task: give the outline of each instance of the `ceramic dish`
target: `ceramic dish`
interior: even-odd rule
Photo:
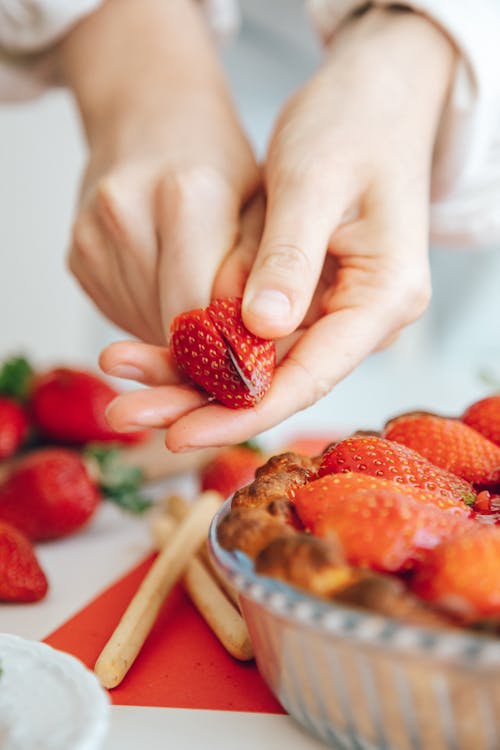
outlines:
[[[435,631],[312,597],[276,580],[257,575],[249,558],[238,551],[228,552],[217,543],[217,528],[231,507],[228,499],[213,520],[209,541],[212,560],[220,575],[238,591],[243,614],[249,629],[259,671],[281,704],[298,722],[332,746],[344,750],[500,750],[500,640],[466,631]]]
[[[77,659],[40,642],[32,641],[8,634],[0,634],[0,748],[7,750],[97,750],[101,747],[107,731],[109,718],[109,699],[93,674]]]

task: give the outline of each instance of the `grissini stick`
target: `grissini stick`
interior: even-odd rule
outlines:
[[[193,603],[226,650],[235,658],[242,661],[253,659],[253,650],[245,621],[227,598],[210,569],[196,556],[189,561],[184,576],[184,583],[187,591]],[[152,536],[156,547],[160,549],[168,544],[174,532],[176,525],[175,519],[167,513],[163,513],[155,518],[151,527]],[[186,502],[185,509],[189,508]]]
[[[191,558],[206,538],[212,518],[223,500],[217,492],[207,491],[199,496],[188,514],[179,524],[169,544],[163,548],[143,580],[114,632],[101,653],[95,665],[95,672],[104,687],[113,688],[120,684],[136,658],[154,623],[165,598],[183,572]]]
[[[185,585],[191,599],[202,616],[226,650],[235,658],[242,661],[253,659],[253,651],[246,623],[226,596],[205,566],[198,558],[194,557],[188,564],[184,577]]]
[[[189,511],[189,503],[180,495],[174,494],[165,498],[162,504],[164,511],[163,515],[157,517],[153,523],[152,530],[153,538],[158,540],[157,548],[161,548],[165,542],[168,534],[172,532],[169,529],[172,520],[177,522],[183,519]],[[224,580],[213,566],[209,556],[207,544],[205,542],[199,551],[199,555],[202,561],[219,583],[238,609],[240,608],[238,594],[234,587]]]

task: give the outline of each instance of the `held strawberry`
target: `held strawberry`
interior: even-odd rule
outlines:
[[[207,308],[188,311],[178,316],[172,321],[170,343],[172,353],[181,372],[215,399],[229,408],[250,408],[260,401],[270,387],[276,359],[274,342],[253,336],[244,325],[241,316],[241,299],[237,298],[215,299]]]
[[[118,395],[118,391],[94,373],[71,368],[56,368],[34,378],[32,385],[29,403],[35,424],[42,435],[50,440],[65,444],[80,445],[96,442],[105,442],[134,443],[144,439],[148,433],[144,432],[117,433],[108,426],[105,416],[106,407]]]
[[[384,571],[398,571],[412,567],[424,551],[432,548],[449,536],[473,523],[460,509],[452,508],[444,511],[436,505],[440,498],[408,485],[399,485],[392,481],[351,472],[327,475],[296,489],[293,500],[298,516],[306,528],[316,535],[322,537],[335,536],[341,544],[348,562]]]
[[[350,471],[387,479],[402,485],[410,485],[442,497],[438,504],[443,507],[474,503],[476,494],[471,484],[457,476],[436,466],[417,452],[399,443],[375,436],[354,436],[345,439],[327,449],[323,455],[318,473],[320,477],[327,474]]]
[[[403,444],[419,453],[437,466],[453,473],[471,483],[483,487],[492,487],[500,482],[500,448],[475,430],[457,419],[446,418],[426,413],[410,413],[391,420],[384,429],[383,436],[388,439]]]
[[[19,530],[7,523],[0,521],[0,601],[9,602],[34,602],[43,598],[48,590],[48,584],[44,573],[39,564],[32,546],[28,538]]]
[[[0,397],[0,460],[8,458],[14,455],[22,446],[28,434],[29,424],[26,412],[20,404],[8,398]]]

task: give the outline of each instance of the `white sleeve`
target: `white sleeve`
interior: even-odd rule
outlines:
[[[404,0],[398,3],[425,15],[444,30],[453,41],[460,55],[453,84],[442,119],[436,146],[433,168],[431,202],[431,237],[438,244],[468,246],[491,246],[500,244],[500,0]],[[362,0],[307,0],[315,27],[326,41],[331,37],[340,23],[353,11],[366,5]],[[391,0],[374,0],[371,5],[384,6],[394,4]]]
[[[82,18],[97,8],[105,0],[0,0],[0,101],[11,101],[30,98],[37,95],[53,84],[54,73],[51,56],[51,47],[68,32],[70,28]],[[237,0],[200,0],[208,22],[217,39],[222,40],[232,36],[238,31],[240,21],[239,9]]]
[[[12,101],[29,98],[39,94],[52,83],[53,71],[50,49],[75,23],[99,6],[102,0],[0,0],[0,101]]]
[[[48,47],[61,38],[70,27],[81,18],[92,11],[100,4],[102,0],[0,0],[0,47],[4,52],[17,54],[38,52]]]

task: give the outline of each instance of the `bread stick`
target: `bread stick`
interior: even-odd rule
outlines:
[[[163,506],[166,512],[162,515],[157,516],[154,520],[152,526],[152,533],[154,542],[157,548],[161,549],[172,532],[172,520],[179,521],[189,512],[189,503],[179,495],[171,495],[164,499]],[[237,592],[231,585],[222,578],[212,564],[208,552],[207,544],[205,543],[200,548],[198,552],[200,558],[208,569],[213,575],[239,610],[239,601]]]
[[[227,598],[205,566],[198,558],[194,557],[188,564],[184,577],[185,585],[191,599],[200,613],[221,643],[232,656],[239,660],[245,661],[253,658],[253,649],[245,622],[233,605]]]
[[[188,514],[179,524],[173,535],[170,543],[163,548],[146,575],[112,635],[100,655],[95,665],[95,672],[104,687],[109,688],[116,687],[124,678],[139,652],[157,617],[159,611],[167,595],[186,567],[190,559],[206,538],[211,521],[221,502],[221,497],[217,492],[208,491],[200,495]]]
[[[248,660],[253,658],[253,652],[247,628],[245,623],[239,612],[228,600],[224,592],[230,596],[235,606],[239,607],[236,592],[223,584],[211,567],[206,564],[206,547],[204,543],[198,552],[198,560],[196,556],[189,562],[184,575],[184,583],[189,596],[216,636],[231,655],[240,660]],[[173,518],[167,514],[162,514],[154,519],[152,526],[152,534],[155,545],[160,548],[169,543],[176,523]]]

